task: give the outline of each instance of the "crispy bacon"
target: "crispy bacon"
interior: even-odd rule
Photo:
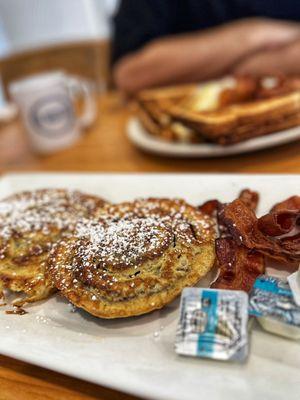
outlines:
[[[244,189],[240,192],[239,196],[239,199],[244,202],[246,206],[255,211],[257,207],[259,200],[259,196],[258,192],[253,191],[249,189]],[[203,205],[198,206],[199,210],[206,214],[211,216],[215,216],[222,203],[218,200],[214,199],[210,200],[209,200],[202,204]]]
[[[280,238],[280,243],[281,245],[287,252],[295,254],[295,258],[300,259],[300,234],[298,231],[298,233],[292,236]]]
[[[278,211],[269,213],[258,219],[258,229],[265,234],[274,237],[284,235],[291,232],[300,222],[300,212],[296,211]]]
[[[254,250],[276,259],[286,262],[293,262],[300,259],[300,248],[295,252],[298,241],[286,241],[268,236],[261,231],[258,226],[258,220],[254,212],[245,205],[241,200],[238,199],[222,207],[219,213],[219,219],[223,225],[225,225],[237,244],[246,246],[250,250]]]
[[[219,237],[216,241],[216,256],[220,274],[211,287],[225,289],[237,289],[249,291],[257,277],[265,272],[265,260],[267,256],[285,263],[293,264],[295,268],[300,259],[300,196],[294,196],[275,205],[269,213],[258,219],[254,212],[257,206],[259,197],[258,193],[245,189],[240,194],[238,199],[228,204],[221,204],[215,200],[204,207],[213,210],[210,215],[214,215],[217,209],[217,218],[219,229]]]
[[[259,196],[258,192],[252,191],[249,189],[245,189],[241,191],[239,195],[239,199],[244,202],[245,205],[254,211],[256,210],[259,200]]]
[[[204,203],[198,207],[199,210],[206,214],[210,216],[215,216],[217,212],[218,206],[219,208],[220,203],[218,200],[214,199],[213,200],[209,200]]]
[[[275,212],[284,210],[285,211],[289,210],[290,211],[300,211],[300,196],[293,196],[281,202],[276,204],[272,207],[271,212]]]
[[[252,251],[243,246],[239,245],[231,238],[218,238],[215,243],[217,260],[219,268],[219,275],[216,281],[210,287],[221,289],[242,290],[248,292],[250,291],[257,277],[265,272],[265,265],[264,256],[256,251]]]
[[[260,79],[257,90],[254,96],[258,99],[264,99],[273,98],[278,96],[282,96],[290,93],[296,91],[300,90],[300,81],[298,77],[293,77],[291,76],[287,77],[280,74],[277,74],[269,78],[274,79],[274,84],[271,88],[265,87],[264,82],[265,78]]]
[[[217,260],[217,264],[219,268],[219,275],[217,279],[212,285],[213,288],[250,291],[256,278],[265,272],[265,259],[263,255],[256,251],[250,250],[244,246],[237,243],[232,236],[230,231],[223,218],[222,211],[226,205],[218,204],[217,218],[220,237],[215,242]],[[239,201],[247,208],[254,211],[257,207],[259,199],[259,194],[248,189],[244,189],[239,196]]]

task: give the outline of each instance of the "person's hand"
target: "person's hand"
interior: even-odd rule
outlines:
[[[254,50],[265,49],[272,49],[287,45],[294,41],[300,37],[300,25],[299,23],[263,18],[251,18],[249,19],[240,20],[231,24],[238,41],[239,39],[248,44],[248,46]]]
[[[233,22],[199,32],[166,37],[155,40],[146,45],[140,50],[121,59],[114,68],[114,80],[118,88],[128,93],[133,93],[144,88],[161,85],[213,79],[232,72],[237,65],[242,65],[247,60],[252,63],[251,56],[260,52],[278,49],[291,43],[300,37],[300,24],[285,21],[255,18]]]
[[[248,57],[242,61],[234,68],[234,72],[238,74],[248,74],[261,76],[268,74],[275,74],[280,73],[294,75],[300,75],[300,36],[299,39],[285,46],[278,48],[265,51],[261,51]]]

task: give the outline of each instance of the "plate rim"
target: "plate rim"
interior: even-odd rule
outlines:
[[[165,156],[177,157],[200,158],[218,158],[244,154],[279,146],[285,144],[300,140],[300,125],[289,129],[280,131],[250,139],[244,142],[238,143],[233,145],[225,146],[210,144],[199,144],[177,143],[164,142],[148,134],[146,130],[139,121],[137,117],[133,116],[127,120],[126,133],[129,140],[137,147],[149,153]]]

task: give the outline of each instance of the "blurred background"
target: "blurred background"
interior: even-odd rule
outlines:
[[[97,84],[107,77],[107,70],[109,55],[109,50],[107,41],[111,32],[110,20],[118,5],[118,0],[4,0],[0,0],[0,43],[1,75],[0,104],[4,103],[8,85],[11,81],[26,75],[50,69],[60,69],[89,78]]]
[[[120,155],[127,168],[135,169],[132,159],[145,164],[150,169],[157,167],[158,162],[134,151],[132,144],[143,150],[161,155],[164,148],[164,155],[193,156],[193,145],[198,144],[199,156],[205,157],[219,145],[228,145],[276,132],[281,132],[300,126],[300,111],[298,98],[300,91],[300,0],[0,0],[0,116],[2,163],[12,168],[19,165],[35,168],[32,149],[43,140],[45,153],[70,148],[66,168],[75,167],[85,147],[86,167],[98,169],[110,165],[121,170]],[[251,124],[239,127],[242,132],[247,131],[247,135],[234,136],[231,130],[226,131],[226,144],[222,128],[215,137],[194,121],[174,113],[177,104],[192,113],[203,113],[222,110],[225,106],[292,95],[287,113],[284,107],[269,113],[259,127],[254,117]],[[160,100],[162,86],[174,86],[176,91],[164,92],[169,108]],[[106,156],[107,160],[101,167],[97,156],[95,143],[99,143],[102,158]],[[158,97],[152,90],[152,98],[141,96],[143,89],[158,88]],[[294,141],[300,139],[300,129],[289,134]],[[177,153],[180,143],[191,144],[188,153],[184,148]],[[55,71],[64,71],[64,77],[48,76]],[[38,167],[48,167],[47,161],[38,160]],[[170,169],[179,168],[179,162],[174,162]],[[53,159],[51,169],[60,167]],[[193,88],[182,88],[186,83],[193,84]],[[13,94],[12,85],[16,81],[18,85]],[[58,136],[65,137],[64,146]],[[222,148],[219,155],[228,154]],[[168,142],[174,147],[163,147]],[[47,73],[46,77],[38,77],[42,73]],[[189,171],[191,164],[183,166]],[[274,120],[270,121],[269,115],[274,115]],[[95,150],[95,160],[90,156]],[[78,79],[70,85],[70,79]],[[31,76],[30,85],[26,78]],[[225,163],[220,163],[222,171]]]

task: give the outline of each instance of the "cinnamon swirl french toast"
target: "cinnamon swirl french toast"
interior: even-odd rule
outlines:
[[[55,288],[51,281],[45,277],[45,263],[53,243],[65,236],[69,235],[80,217],[87,217],[92,215],[105,204],[104,200],[95,196],[84,194],[78,191],[70,191],[62,189],[46,189],[42,190],[30,191],[18,193],[0,201],[0,298],[5,288],[17,292],[24,292],[27,297],[14,301],[13,305],[21,305],[27,302],[33,302],[47,297]]]
[[[182,200],[156,199],[148,199],[108,206],[99,211],[97,220],[93,219],[81,220],[77,225],[73,236],[63,240],[56,244],[50,254],[47,273],[61,294],[76,306],[84,309],[95,316],[103,318],[116,318],[140,315],[162,307],[178,296],[184,287],[195,285],[212,268],[214,261],[214,243],[215,233],[214,224],[211,218]]]
[[[168,88],[147,90],[140,93],[137,97],[137,115],[141,123],[149,133],[159,138],[176,142],[210,142],[225,145],[233,144],[253,138],[300,125],[300,79],[296,77],[265,76],[260,78],[248,77],[227,77],[219,80],[203,83],[198,85],[178,86],[178,91],[176,95],[176,87]]]

